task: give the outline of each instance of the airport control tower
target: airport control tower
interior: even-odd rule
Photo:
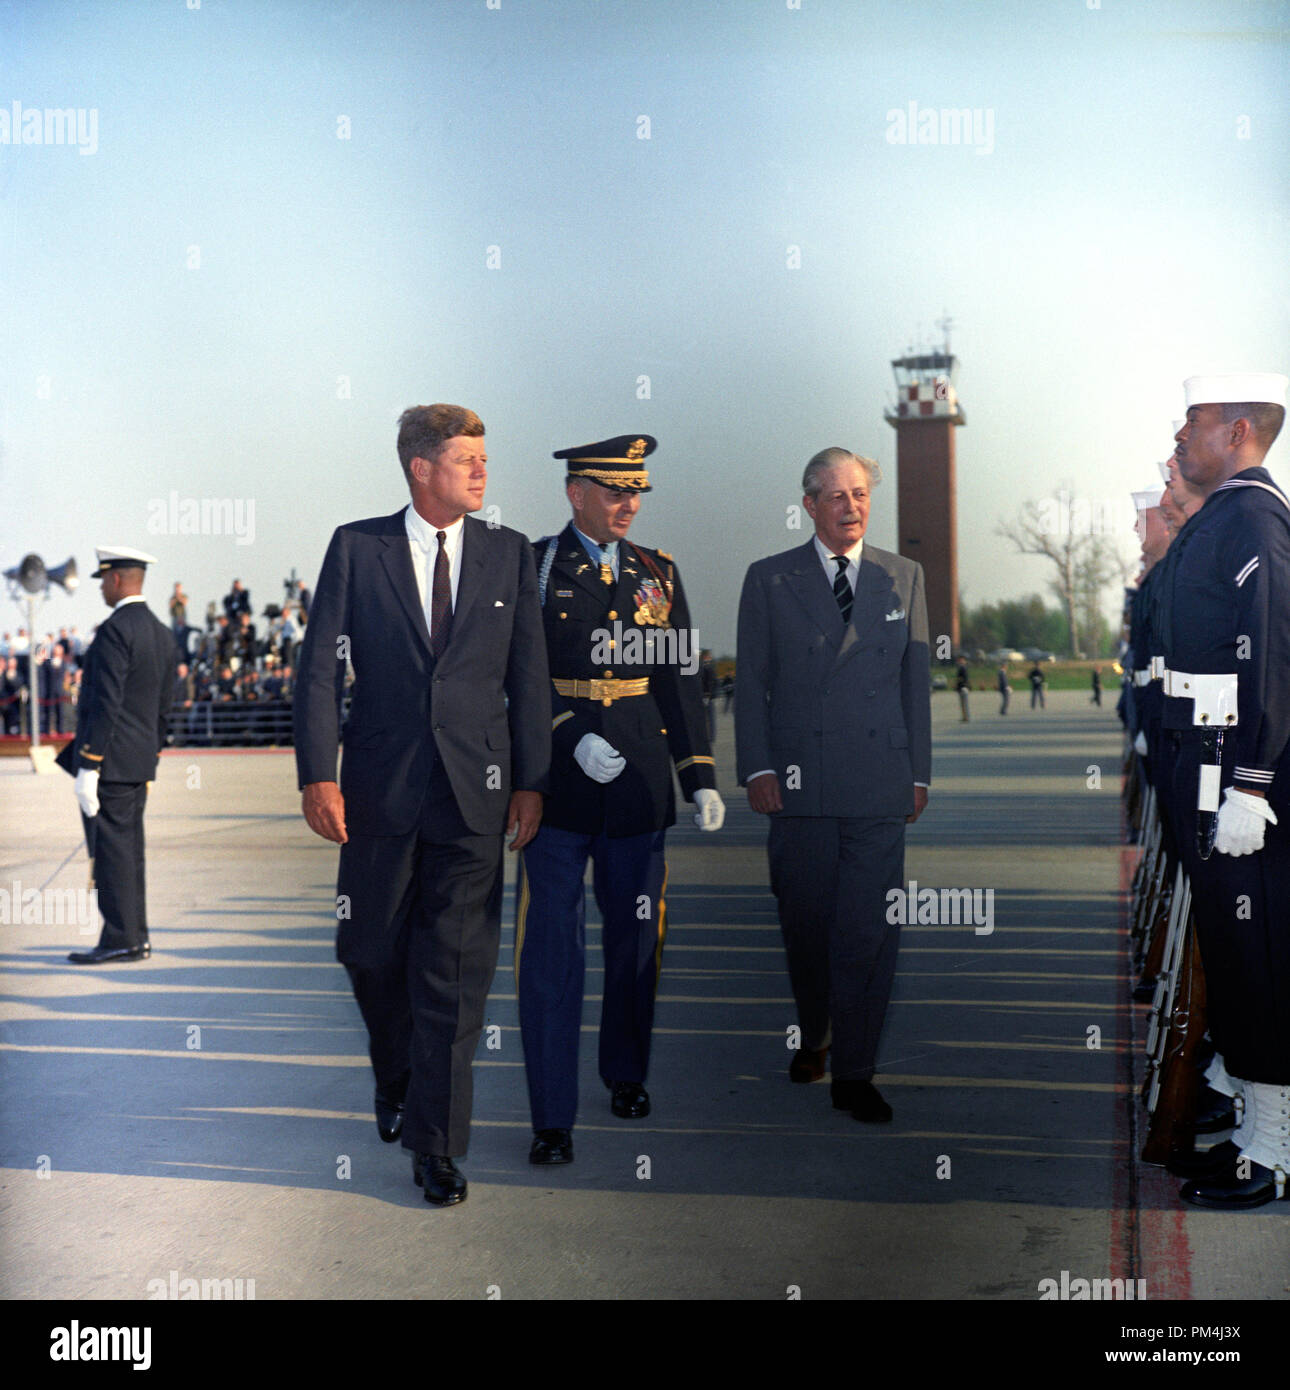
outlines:
[[[935,661],[938,638],[947,633],[956,654],[959,646],[955,448],[955,428],[967,423],[955,387],[958,362],[949,349],[949,319],[939,321],[946,334],[943,349],[905,356],[892,361],[897,387],[897,403],[884,414],[897,433],[898,509],[898,553],[923,565],[932,655]]]

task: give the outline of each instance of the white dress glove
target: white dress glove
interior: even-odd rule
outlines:
[[[75,776],[74,789],[76,798],[84,815],[90,818],[96,817],[99,811],[98,786],[100,774],[97,770],[80,769]]]
[[[601,784],[607,784],[621,773],[626,764],[622,755],[602,737],[593,733],[587,733],[580,739],[574,750],[574,758],[588,777]]]
[[[1225,792],[1225,800],[1219,811],[1214,846],[1217,851],[1236,857],[1259,852],[1263,847],[1267,822],[1277,824],[1277,817],[1265,799],[1230,787]]]
[[[702,832],[718,831],[723,825],[725,816],[725,808],[723,800],[716,789],[697,789],[693,798],[697,808],[694,819],[696,825]]]
[[[1144,732],[1139,730],[1135,738],[1133,746],[1135,751],[1141,756],[1148,756],[1148,747]]]

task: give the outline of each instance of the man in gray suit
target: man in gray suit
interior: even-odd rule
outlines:
[[[803,477],[804,504],[817,532],[807,544],[756,562],[748,569],[740,601],[735,704],[738,778],[754,811],[771,816],[768,852],[802,1038],[789,1075],[802,1083],[821,1078],[832,1046],[832,1104],[863,1121],[890,1121],[893,1112],[872,1083],[880,1034],[894,979],[899,927],[888,921],[888,892],[903,888],[904,825],[917,819],[927,804],[930,775],[930,690],[928,634],[923,573],[918,563],[863,543],[877,464],[843,449],[830,447],[811,458]]]

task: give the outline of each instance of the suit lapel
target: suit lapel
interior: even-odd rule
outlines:
[[[382,563],[405,612],[426,649],[430,653],[430,636],[421,604],[417,582],[413,567],[405,520],[405,510],[401,509],[387,520],[387,528],[380,538],[382,543]],[[463,579],[465,557],[463,553]]]
[[[851,620],[839,652],[839,661],[858,651],[861,635],[874,625],[885,621],[891,605],[897,597],[892,577],[885,568],[862,552]]]
[[[794,553],[794,559],[784,573],[786,584],[821,630],[837,646],[845,639],[841,614],[812,540],[808,542]]]
[[[461,539],[462,551],[457,598],[453,611],[452,632],[456,631],[459,624],[464,621],[482,589],[482,582],[486,571],[490,538],[485,524],[470,516],[465,516]],[[451,652],[452,638],[450,634],[446,655]]]

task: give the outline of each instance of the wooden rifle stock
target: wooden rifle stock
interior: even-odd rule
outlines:
[[[1166,1031],[1157,1073],[1158,1089],[1141,1158],[1146,1162],[1165,1165],[1172,1157],[1193,1152],[1195,1116],[1200,1084],[1197,1056],[1206,1029],[1206,986],[1193,914],[1189,912],[1186,927],[1186,949],[1182,964],[1183,974]]]

